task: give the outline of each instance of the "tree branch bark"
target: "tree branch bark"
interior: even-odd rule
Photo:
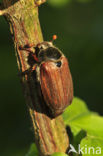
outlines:
[[[46,114],[48,114],[48,110],[44,103],[40,98],[39,91],[40,93],[40,88],[38,88],[36,83],[35,81],[35,77],[36,76],[32,77],[30,75],[26,75],[22,77],[20,77],[22,83],[24,94],[32,120],[33,125],[34,129],[35,138],[35,142],[39,150],[41,155],[44,156],[49,155],[55,152],[66,152],[66,151],[69,146],[69,142],[62,117],[60,116],[54,119],[52,119]],[[11,33],[13,37],[16,53],[18,67],[20,72],[23,72],[29,69],[28,58],[28,54],[25,50],[21,50],[17,47],[21,46],[24,46],[28,44],[32,44],[36,45],[41,42],[43,41],[43,39],[39,21],[38,16],[38,6],[36,5],[39,5],[44,2],[46,1],[44,0],[38,0],[40,1],[34,0],[3,0],[3,5],[4,9],[0,10],[0,15],[4,15],[9,23]]]

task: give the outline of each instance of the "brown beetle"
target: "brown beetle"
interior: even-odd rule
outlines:
[[[73,84],[71,74],[69,68],[68,62],[66,58],[62,52],[57,48],[54,46],[52,42],[48,42],[44,41],[36,46],[35,49],[35,53],[32,53],[33,57],[35,62],[33,68],[36,72],[37,77],[37,81],[39,81],[41,89],[42,94],[44,98],[44,101],[51,111],[53,116],[55,117],[62,113],[67,106],[71,104],[73,97]],[[56,36],[53,37],[56,39]]]

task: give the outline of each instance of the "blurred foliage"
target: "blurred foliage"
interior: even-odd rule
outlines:
[[[27,156],[39,156],[39,154],[37,148],[35,144],[31,144],[30,150],[29,150],[28,154],[24,155]]]
[[[52,5],[50,6],[58,7],[62,7],[68,4],[71,0],[47,0],[48,4]]]
[[[68,4],[73,1],[76,2],[85,3],[92,2],[92,0],[47,0],[48,4],[49,4],[54,7],[58,7],[58,8],[66,6]]]
[[[84,3],[92,2],[94,0],[77,0],[77,2]]]
[[[102,96],[103,84],[102,80],[103,74],[103,0],[94,0],[90,3],[80,3],[79,0],[72,0],[66,5],[62,4],[61,8],[57,9],[56,5],[51,5],[47,3],[43,4],[39,9],[40,19],[42,29],[45,40],[51,40],[53,34],[57,34],[58,38],[54,44],[61,49],[68,59],[73,79],[74,87],[74,95],[79,97],[83,99],[91,110],[96,111],[103,115],[103,94]],[[23,95],[21,85],[19,81],[18,72],[15,55],[14,53],[14,49],[8,26],[4,18],[0,16],[0,72],[1,70],[0,79],[0,140],[0,156],[24,156],[27,152],[31,143],[34,141],[34,136],[31,121],[29,118],[29,116]],[[78,107],[76,112],[79,112]]]

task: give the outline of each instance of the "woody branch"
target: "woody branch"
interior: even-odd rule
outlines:
[[[26,75],[27,76],[21,77],[20,77],[23,88],[24,95],[26,100],[34,128],[35,142],[41,155],[44,156],[49,155],[55,152],[66,152],[67,149],[69,145],[69,142],[62,117],[60,116],[54,119],[52,119],[46,114],[48,114],[44,104],[39,99],[36,86],[35,84],[35,80],[31,77]],[[6,18],[9,24],[11,33],[12,34],[15,48],[15,53],[16,55],[19,72],[23,72],[29,69],[29,65],[27,61],[28,54],[25,50],[21,51],[18,46],[24,46],[27,44],[32,44],[36,45],[44,40],[42,34],[38,17],[38,5],[40,5],[46,1],[44,0],[39,1],[35,0],[3,0],[3,4],[0,7],[0,15],[4,15]]]

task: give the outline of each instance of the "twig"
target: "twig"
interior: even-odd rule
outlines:
[[[35,142],[42,156],[50,155],[51,154],[55,152],[65,152],[69,146],[69,142],[62,117],[60,116],[54,119],[51,119],[48,115],[48,110],[44,103],[41,99],[39,94],[40,92],[40,88],[36,87],[38,86],[35,80],[35,74],[32,78],[30,75],[28,75],[21,77],[21,79],[22,85],[24,89],[24,94],[32,120],[33,125],[34,129],[35,138]],[[28,60],[28,54],[25,50],[21,51],[18,46],[26,46],[24,45],[34,43],[32,44],[36,45],[44,40],[43,39],[39,22],[38,15],[38,9],[37,5],[39,5],[45,1],[46,0],[38,0],[40,1],[34,0],[9,0],[4,0],[3,3],[5,9],[0,11],[0,15],[5,15],[7,20],[8,20],[10,26],[10,30],[12,34],[16,51],[16,54],[19,71],[23,72],[29,69],[30,67],[27,60]]]

